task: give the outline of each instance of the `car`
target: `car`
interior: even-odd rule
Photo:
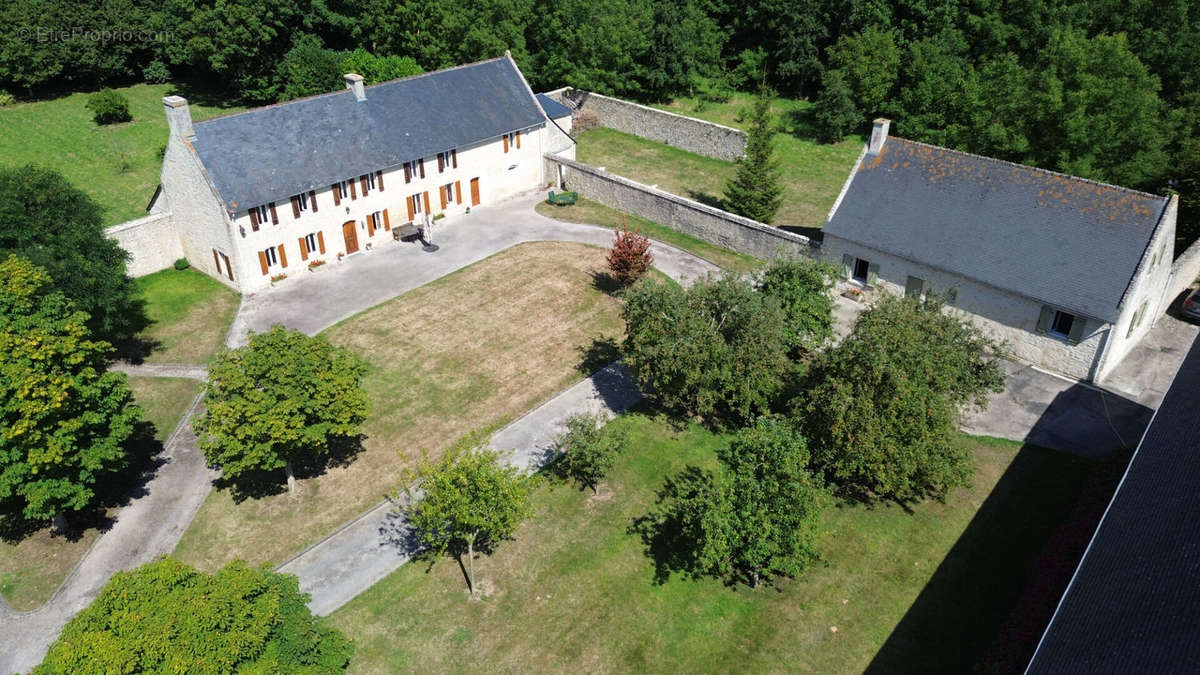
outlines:
[[[1180,306],[1180,314],[1191,319],[1200,321],[1200,288],[1197,288],[1188,295]]]

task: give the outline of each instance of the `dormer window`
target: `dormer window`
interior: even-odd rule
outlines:
[[[447,151],[438,153],[437,157],[439,174],[441,173],[447,168],[457,168],[457,163],[456,150],[452,149]]]

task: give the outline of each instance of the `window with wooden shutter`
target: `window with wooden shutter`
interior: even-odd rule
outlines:
[[[333,196],[334,204],[336,206],[340,205],[340,186],[337,184],[333,184],[331,187],[331,191]]]
[[[298,196],[292,196],[290,199],[293,212],[295,220],[300,218],[300,204]]]
[[[441,208],[443,211],[446,209],[447,203],[446,189],[444,185],[443,187],[439,187],[439,196]]]
[[[403,166],[405,181],[406,184],[411,182],[412,177],[411,166],[411,162],[405,162]]]
[[[841,278],[846,279],[850,278],[854,261],[854,257],[849,254],[843,254],[841,270]]]
[[[451,164],[453,168],[458,168],[457,162],[456,149],[452,149],[450,152]]]
[[[375,227],[374,214],[368,214],[366,218],[367,232],[369,237],[374,235]]]
[[[868,272],[866,280],[867,287],[873,287],[877,284],[878,271],[879,267],[877,263],[868,263]]]
[[[262,207],[256,207],[249,210],[249,214],[251,222],[251,227],[253,231],[259,231],[259,218],[258,209]]]
[[[274,202],[270,202],[269,205],[270,212],[272,224],[277,225],[278,223],[278,218]]]
[[[425,190],[424,195],[424,201],[425,213],[430,213],[430,203],[429,192]]]
[[[910,275],[906,279],[905,293],[906,297],[914,297],[919,299],[923,297],[925,283],[923,279]]]
[[[281,243],[278,247],[278,254],[280,263],[282,267],[286,268],[288,265],[286,257],[285,249],[284,244]]]
[[[444,153],[439,152],[437,155],[438,171],[440,173],[444,172],[445,165],[444,158]]]
[[[410,196],[406,198],[406,203],[408,215],[408,220],[413,221],[415,217],[414,200],[414,196]]]
[[[305,238],[306,237],[299,237],[298,240],[300,251],[302,261],[307,261],[309,252]]]
[[[520,149],[521,145],[521,131],[517,131],[515,134],[515,144],[517,149]]]
[[[1047,334],[1056,311],[1047,306],[1042,306],[1039,315],[1035,328],[1035,332],[1039,334]]]
[[[357,200],[356,186],[356,182],[354,179],[350,179],[344,182],[348,184],[350,195],[351,200]]]
[[[503,150],[504,154],[509,152],[509,135],[505,134],[502,138]]]
[[[232,267],[231,262],[228,256],[222,252],[221,254],[220,254],[225,266],[226,274],[229,280],[234,281],[234,275]]]
[[[365,197],[369,194],[369,187],[367,175],[362,175],[359,179],[360,182],[362,195]]]
[[[383,172],[380,170],[376,172],[377,187],[380,192],[384,191]]]
[[[213,247],[212,252],[216,271],[219,276],[221,273],[221,266],[220,261],[217,250]]]
[[[384,227],[385,231],[390,231],[390,221],[388,211],[386,208],[382,210],[383,215]]]
[[[425,179],[424,159],[422,158],[418,160],[418,165],[420,178]]]
[[[269,274],[268,262],[267,257],[265,251],[259,251],[258,255],[262,272],[264,276]]]
[[[455,189],[456,203],[461,205],[462,201],[461,181],[456,181],[454,185],[455,185]]]
[[[325,246],[323,236],[323,232],[318,231],[317,234],[317,240],[319,252],[323,255],[325,252]]]
[[[309,198],[309,202],[311,205],[313,213],[317,213],[318,210],[315,191],[310,190],[308,194]]]

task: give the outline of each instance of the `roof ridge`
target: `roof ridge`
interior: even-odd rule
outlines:
[[[1024,169],[1053,176],[1057,176],[1102,187],[1121,191],[1166,202],[1170,197],[1159,195],[1114,184],[1047,169],[1040,167],[987,156],[922,142],[896,136],[891,136],[888,141],[899,141],[915,145],[939,150],[963,156],[982,160],[1015,168]]]
[[[344,89],[337,90],[264,105],[240,111],[232,112],[208,118],[204,120],[194,122],[192,126],[203,125],[213,121],[227,119],[238,116],[286,106],[312,100],[344,94],[351,93],[349,89]],[[365,86],[364,89],[370,89],[448,72],[502,60],[506,57],[501,56],[426,72],[419,73]]]

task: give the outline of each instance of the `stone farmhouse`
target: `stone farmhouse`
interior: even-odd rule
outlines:
[[[876,120],[872,135],[834,205],[823,230],[822,254],[840,268],[845,285],[922,296],[935,293],[976,322],[989,336],[1003,342],[1006,353],[1021,361],[1080,380],[1101,381],[1145,334],[1174,298],[1169,297],[1178,200],[888,136],[889,120]]]
[[[244,293],[267,287],[274,276],[304,272],[312,261],[334,262],[394,239],[392,230],[430,216],[457,214],[548,183],[542,158],[547,151],[573,154],[569,110],[551,99],[534,94],[509,54],[503,57],[370,86],[354,73],[345,76],[347,90],[264,107],[193,123],[186,100],[176,95],[163,98],[170,130],[159,187],[149,208],[152,216],[169,216],[171,237],[156,237],[157,246],[166,241],[200,270]]]

